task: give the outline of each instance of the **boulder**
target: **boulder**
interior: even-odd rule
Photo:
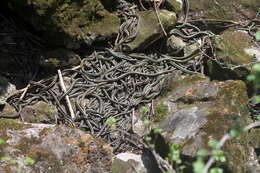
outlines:
[[[5,102],[1,102],[0,100],[0,118],[18,118],[18,116],[17,112],[14,107],[13,107],[9,104]]]
[[[55,172],[74,173],[108,173],[110,169],[112,161],[112,149],[109,145],[98,139],[78,129],[69,127],[43,124],[37,124],[23,123],[18,121],[5,119],[0,119],[0,133],[1,139],[5,141],[5,143],[0,144],[0,157],[2,160],[0,163],[0,172],[4,173],[13,172],[18,172],[20,171],[28,173],[42,172],[51,173]]]
[[[234,31],[229,30],[225,31],[219,36],[214,40],[214,44],[217,49],[216,51],[216,55],[221,63],[224,65],[221,65],[211,61],[208,61],[209,70],[209,75],[214,79],[231,79],[229,78],[238,79],[243,79],[250,73],[252,65],[258,61],[259,61],[256,56],[260,53],[258,51],[260,47],[256,48],[253,42],[253,38],[245,32],[240,30]]]
[[[154,10],[150,10],[146,11],[142,11],[137,13],[139,17],[139,25],[138,27],[139,29],[135,39],[131,42],[125,45],[124,50],[127,51],[138,50],[142,50],[146,48],[153,43],[163,37],[164,33],[163,34],[163,30],[168,31],[169,29],[173,28],[177,21],[176,14],[172,12],[165,10],[158,10],[158,16]],[[159,21],[158,18],[160,19],[162,25],[161,26]],[[163,25],[163,29],[162,29],[162,27]]]
[[[0,101],[6,101],[7,97],[9,96],[16,91],[16,89],[15,85],[11,84],[8,79],[2,76],[0,76]]]
[[[156,105],[164,106],[167,109],[162,112],[161,111],[160,120],[156,126],[163,130],[162,134],[167,145],[174,144],[180,144],[182,153],[187,158],[195,158],[198,151],[202,149],[211,150],[207,143],[211,140],[220,140],[222,136],[229,132],[230,129],[235,125],[236,119],[240,119],[242,125],[246,125],[252,122],[250,118],[249,112],[246,108],[248,100],[245,83],[238,80],[231,80],[223,82],[211,81],[206,77],[198,75],[193,75],[182,79],[176,80],[171,90],[168,89],[164,96],[156,101]],[[247,172],[250,168],[250,157],[248,154],[252,148],[251,143],[248,133],[244,133],[239,139],[233,139],[227,142],[222,149],[223,149],[227,158],[227,169],[233,172]],[[157,141],[156,147],[159,152],[161,148],[166,146],[159,146],[164,142],[160,141]],[[257,136],[257,133],[252,133],[253,136]],[[154,119],[156,119],[157,113]],[[162,155],[166,155],[164,152]]]

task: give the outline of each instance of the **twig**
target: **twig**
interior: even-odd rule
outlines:
[[[71,118],[74,119],[75,117],[74,111],[73,111],[71,103],[69,99],[69,96],[67,95],[65,96],[66,102],[67,104],[70,112]],[[66,89],[63,79],[60,69],[58,69],[58,74],[60,82],[61,90],[62,88],[63,92],[66,92]]]
[[[167,37],[167,34],[164,28],[160,19],[158,10],[160,5],[161,5],[162,1],[163,0],[154,0],[154,7],[157,18],[163,32],[166,37]],[[155,4],[158,2],[158,5]]]
[[[30,86],[30,82],[24,89],[23,87],[23,91],[19,99],[20,100],[22,100],[27,92]]]
[[[203,169],[204,172],[207,173],[209,169],[215,161],[215,157],[213,153],[211,153],[211,157],[210,158],[206,164]],[[232,135],[231,137],[229,133],[227,134],[225,134],[221,139],[219,143],[219,148],[220,148],[224,145],[227,140],[232,139]],[[260,121],[256,121],[256,122],[250,124],[245,127],[244,127],[243,131],[245,132],[253,128],[260,126]]]

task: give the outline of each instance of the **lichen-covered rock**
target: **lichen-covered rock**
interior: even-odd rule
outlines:
[[[216,54],[219,59],[219,60],[227,67],[223,68],[219,65],[215,63],[211,62],[208,63],[209,67],[209,75],[214,78],[218,79],[239,78],[241,79],[248,75],[251,70],[252,65],[256,62],[257,58],[256,60],[253,53],[248,51],[254,48],[253,40],[251,36],[249,36],[246,32],[240,31],[224,31],[220,36],[215,39],[215,45],[217,49]]]
[[[166,94],[166,96],[158,100],[157,104],[165,105],[167,109],[164,113],[164,117],[160,122],[158,126],[163,129],[163,135],[167,144],[177,143],[181,146],[183,155],[192,158],[196,157],[196,154],[199,150],[204,149],[210,150],[208,144],[209,140],[220,140],[223,135],[229,132],[229,131],[235,124],[235,119],[240,119],[243,126],[252,122],[247,109],[245,109],[248,99],[245,84],[241,81],[231,81],[219,82],[211,81],[207,78],[199,75],[193,75],[176,81],[177,84],[173,86],[171,91]],[[240,172],[238,173],[246,172],[249,168],[250,156],[249,158],[250,144],[251,141],[247,133],[241,136],[240,139],[234,139],[229,141],[224,145],[223,149],[226,155],[228,161],[227,163],[228,169],[235,173]]]
[[[246,20],[252,18],[250,19],[254,18],[260,5],[260,1],[258,0],[227,0],[229,1],[223,0],[217,0],[219,1],[211,0],[198,0],[194,1],[189,1],[190,3],[190,16],[194,19],[204,19],[208,22],[213,22],[226,21],[230,20],[239,22],[240,21],[244,19]]]
[[[166,31],[170,29],[177,23],[176,13],[165,10],[158,10],[158,18],[155,11],[154,10],[150,10],[148,11],[143,11],[136,13],[139,17],[139,24],[138,28],[139,28],[136,38],[131,42],[127,44],[126,43],[127,51],[136,50],[142,50],[161,38],[162,38],[163,34],[164,34],[162,28],[158,19],[159,16],[159,18],[163,27]]]
[[[106,10],[103,5],[101,0],[81,0],[77,1],[67,0],[53,0],[49,1],[41,0],[18,0],[10,0],[9,3],[10,8],[27,22],[32,25],[35,30],[40,32],[47,43],[52,45],[65,46],[71,49],[78,49],[83,42],[89,45],[94,41],[99,40],[104,40],[110,38],[117,33],[119,26],[120,22],[118,17],[112,13]],[[108,5],[108,2],[103,4]]]
[[[19,169],[27,173],[43,172],[50,173],[58,172],[71,173],[108,173],[112,162],[112,149],[109,145],[78,129],[61,126],[23,123],[18,121],[4,119],[0,119],[0,137],[6,141],[3,145],[0,146],[0,158],[4,157],[6,161],[1,161],[0,164],[1,172],[5,173],[12,172],[19,172]],[[27,157],[32,159],[36,162],[29,165]]]

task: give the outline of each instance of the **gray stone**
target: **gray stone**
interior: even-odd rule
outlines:
[[[0,100],[0,118],[18,118],[18,116],[17,112],[14,107],[13,107],[9,104],[5,102],[1,102]]]
[[[145,152],[145,151],[141,154],[136,154],[128,152],[126,153],[121,153],[117,154],[113,160],[112,166],[111,173],[123,173],[121,172],[128,173],[159,173],[161,172],[157,166],[155,161],[149,152]]]
[[[6,143],[1,148],[1,157],[5,157],[5,161],[0,162],[1,173],[18,172],[21,168],[23,172],[30,173],[40,172],[51,173],[55,172],[74,173],[109,173],[112,162],[112,149],[109,145],[98,139],[78,129],[69,127],[43,124],[37,124],[23,123],[18,121],[5,119],[0,119],[0,129],[1,127],[0,135],[6,139]],[[31,165],[25,160],[28,156],[36,162]],[[14,160],[16,164],[12,164],[9,160]]]
[[[125,51],[138,50],[142,50],[146,48],[153,43],[163,37],[163,31],[159,21],[158,20],[156,13],[153,9],[148,11],[143,11],[136,13],[139,17],[139,30],[135,39],[131,42],[127,44],[126,43],[127,50]],[[176,23],[177,22],[176,13],[165,10],[158,10],[158,16],[162,24],[163,28],[167,31],[173,27]]]
[[[252,122],[247,109],[245,109],[248,101],[247,93],[245,84],[241,81],[230,80],[223,82],[211,81],[207,78],[200,75],[193,75],[180,79],[175,78],[175,85],[172,85],[172,90],[168,90],[163,96],[155,101],[156,105],[166,105],[167,110],[162,112],[164,115],[162,120],[157,123],[157,127],[162,128],[165,142],[169,145],[178,143],[180,145],[182,154],[186,156],[186,157],[195,158],[198,151],[202,149],[209,150],[208,143],[211,140],[220,140],[222,136],[226,134],[235,124],[235,119],[240,119],[243,126]],[[227,158],[227,165],[229,169],[235,172],[245,172],[249,169],[250,157],[248,153],[251,149],[252,137],[257,138],[256,132],[251,132],[248,134],[242,134],[240,139],[233,139],[227,142],[223,150]],[[158,141],[155,146],[158,150],[162,147],[162,141]],[[159,115],[155,114],[155,118]]]
[[[16,87],[8,81],[8,79],[2,76],[0,76],[0,101],[5,101],[8,96],[9,96],[16,91]]]
[[[57,108],[53,105],[46,103],[42,101],[40,101],[35,104],[31,106],[27,106],[22,109],[21,114],[22,119],[26,122],[34,123],[38,123],[45,122],[54,123],[56,118],[58,117],[58,112]]]

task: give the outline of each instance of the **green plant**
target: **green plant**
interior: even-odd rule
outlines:
[[[260,31],[259,29],[256,33],[255,37],[257,41],[260,41]]]
[[[22,168],[22,167],[21,163],[17,162],[16,160],[11,158],[11,157],[4,156],[0,158],[0,161],[7,162],[12,165],[17,165],[18,169],[17,168],[17,173],[21,173],[24,172]],[[34,165],[36,161],[33,158],[29,157],[25,157],[24,161],[26,165]],[[0,145],[2,145],[6,143],[6,141],[4,139],[0,138]]]
[[[106,124],[112,129],[115,129],[116,127],[116,122],[117,122],[116,118],[112,117],[106,120]]]

